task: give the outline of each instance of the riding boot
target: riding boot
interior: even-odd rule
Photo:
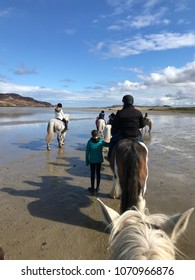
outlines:
[[[65,130],[68,130],[68,123],[69,122],[65,121]]]

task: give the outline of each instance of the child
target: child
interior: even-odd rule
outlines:
[[[55,108],[55,115],[56,119],[58,119],[62,121],[63,121],[63,122],[65,126],[65,130],[68,130],[68,122],[65,120],[64,115],[62,108],[62,104],[60,103],[58,103]]]
[[[102,110],[99,115],[99,119],[105,119],[105,115],[104,110]]]
[[[86,157],[85,159],[87,167],[89,165],[90,165],[91,179],[91,187],[87,189],[92,193],[100,191],[99,190],[100,183],[101,177],[100,170],[101,172],[101,165],[104,159],[103,158],[103,154],[102,152],[103,146],[108,147],[109,147],[109,143],[108,143],[104,141],[98,137],[98,131],[96,130],[92,130],[91,135],[92,136],[88,141],[86,147]],[[96,190],[95,187],[95,174],[97,179],[96,186]]]

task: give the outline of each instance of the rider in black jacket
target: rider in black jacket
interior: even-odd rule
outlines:
[[[110,143],[110,145],[108,155],[108,159],[109,159],[113,147],[120,139],[127,138],[135,139],[138,141],[143,141],[142,136],[140,130],[142,128],[145,126],[145,122],[142,113],[138,110],[133,107],[134,99],[131,95],[125,95],[122,100],[123,104],[124,104],[122,110],[119,110],[114,118],[111,131],[112,137]]]

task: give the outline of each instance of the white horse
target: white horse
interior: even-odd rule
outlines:
[[[58,119],[52,119],[48,122],[47,131],[47,135],[45,139],[47,144],[47,149],[50,150],[50,143],[54,138],[54,133],[57,133],[57,138],[59,146],[60,147],[61,147],[65,144],[64,143],[66,132],[64,122]],[[64,116],[65,120],[69,122],[69,114],[64,114]]]
[[[106,124],[103,131],[103,138],[105,142],[109,143],[111,138],[111,124]],[[108,151],[108,147],[104,147],[104,151]]]
[[[106,125],[106,123],[104,119],[98,119],[97,124],[98,131],[101,137],[103,137],[103,131]]]
[[[145,134],[147,131],[147,126],[148,128],[148,133],[150,133],[152,129],[153,122],[152,119],[148,118],[144,118],[145,124]],[[143,128],[142,131],[143,133]]]
[[[111,232],[109,240],[109,259],[116,260],[172,260],[176,259],[176,255],[179,254],[179,250],[176,248],[175,244],[180,235],[186,230],[189,219],[194,209],[192,208],[181,214],[178,214],[170,217],[162,214],[155,214],[151,215],[145,211],[143,212],[136,210],[128,210],[121,215],[120,215],[114,210],[108,207],[99,199],[98,200],[103,220],[106,225],[111,227]]]

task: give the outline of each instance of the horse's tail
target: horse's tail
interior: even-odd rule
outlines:
[[[122,190],[121,203],[121,211],[122,213],[129,209],[133,206],[135,206],[139,208],[138,203],[139,205],[140,195],[145,191],[143,191],[145,184],[145,180],[146,176],[145,172],[147,171],[146,167],[146,163],[145,161],[146,157],[144,156],[143,151],[145,148],[136,141],[126,140],[128,141],[123,142],[123,146],[119,156],[122,161],[122,168],[120,172],[119,178],[120,184]]]
[[[48,143],[49,143],[53,140],[54,136],[54,122],[55,121],[51,120],[48,122],[47,131],[47,135],[45,139],[47,144]]]

